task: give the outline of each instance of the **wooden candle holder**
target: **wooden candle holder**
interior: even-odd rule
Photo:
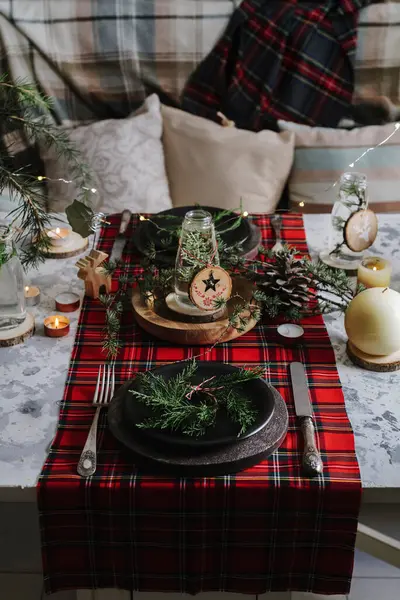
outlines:
[[[83,280],[85,284],[85,294],[93,299],[97,299],[99,296],[99,291],[102,286],[104,286],[107,293],[111,292],[111,277],[104,270],[101,265],[109,255],[105,253],[97,250],[91,250],[89,254],[78,261],[76,265],[79,269],[78,274],[78,278]]]

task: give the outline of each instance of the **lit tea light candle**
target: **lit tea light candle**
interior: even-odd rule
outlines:
[[[70,326],[70,322],[68,318],[64,316],[60,315],[51,315],[44,320],[44,327],[45,335],[49,337],[61,337],[66,336],[69,332]]]
[[[366,288],[379,287],[388,287],[390,283],[392,268],[391,264],[388,260],[378,257],[367,257],[363,259],[358,268],[358,283],[363,284]]]
[[[283,343],[290,344],[296,343],[302,339],[304,335],[304,329],[300,325],[292,323],[285,323],[278,326],[277,330],[278,336]]]
[[[24,290],[25,302],[27,306],[36,306],[40,301],[40,291],[39,287],[35,286],[25,286]]]
[[[47,235],[51,241],[51,246],[62,246],[68,244],[68,239],[71,233],[71,230],[67,228],[62,228],[58,227],[54,229],[47,230]]]

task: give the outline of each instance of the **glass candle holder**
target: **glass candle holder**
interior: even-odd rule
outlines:
[[[392,267],[391,262],[383,258],[371,256],[364,258],[358,268],[357,279],[359,284],[363,284],[366,288],[377,287],[389,287],[391,278]]]
[[[350,249],[346,243],[345,238],[345,225],[352,214],[360,210],[367,208],[367,179],[364,174],[355,172],[347,172],[342,175],[340,180],[338,196],[332,210],[328,249],[321,252],[320,257],[322,261],[331,266],[344,269],[357,269],[362,257],[362,253],[355,252]]]
[[[212,215],[208,212],[200,209],[187,212],[184,218],[176,258],[175,267],[175,295],[177,304],[184,308],[193,307],[189,294],[189,290],[190,284],[197,272],[206,267],[219,265],[219,259],[214,226]]]
[[[0,225],[0,247],[1,251],[0,274],[0,330],[8,330],[18,326],[26,319],[26,303],[24,291],[24,276],[22,266],[17,255],[13,242],[14,231],[6,226]]]

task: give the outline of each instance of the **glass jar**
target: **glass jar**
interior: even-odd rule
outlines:
[[[24,276],[22,267],[14,247],[13,240],[13,232],[8,226],[0,225],[0,330],[7,330],[16,327],[22,323],[26,317],[24,287]]]
[[[219,265],[219,260],[214,225],[211,213],[200,209],[190,211],[184,216],[175,265],[175,295],[177,303],[183,307],[194,307],[189,296],[189,290],[190,284],[197,272],[206,267]]]
[[[320,257],[322,261],[331,266],[350,270],[357,269],[359,263],[364,253],[354,252],[348,247],[345,240],[344,229],[347,222],[351,215],[360,210],[367,208],[367,179],[364,174],[355,172],[346,172],[341,177],[339,187],[338,197],[332,209],[329,236],[329,243],[328,250],[321,252]]]

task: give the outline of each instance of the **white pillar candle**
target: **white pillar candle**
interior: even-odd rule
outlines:
[[[350,302],[345,315],[345,327],[349,339],[358,349],[367,354],[384,356],[400,350],[400,294],[389,288],[371,288],[360,293]]]
[[[379,287],[388,287],[390,283],[392,267],[389,261],[380,257],[367,257],[363,259],[358,268],[358,283],[363,284],[366,288]]]
[[[68,239],[71,233],[71,230],[67,228],[60,228],[58,227],[54,229],[47,230],[47,236],[49,237],[52,246],[62,246],[68,244]]]

